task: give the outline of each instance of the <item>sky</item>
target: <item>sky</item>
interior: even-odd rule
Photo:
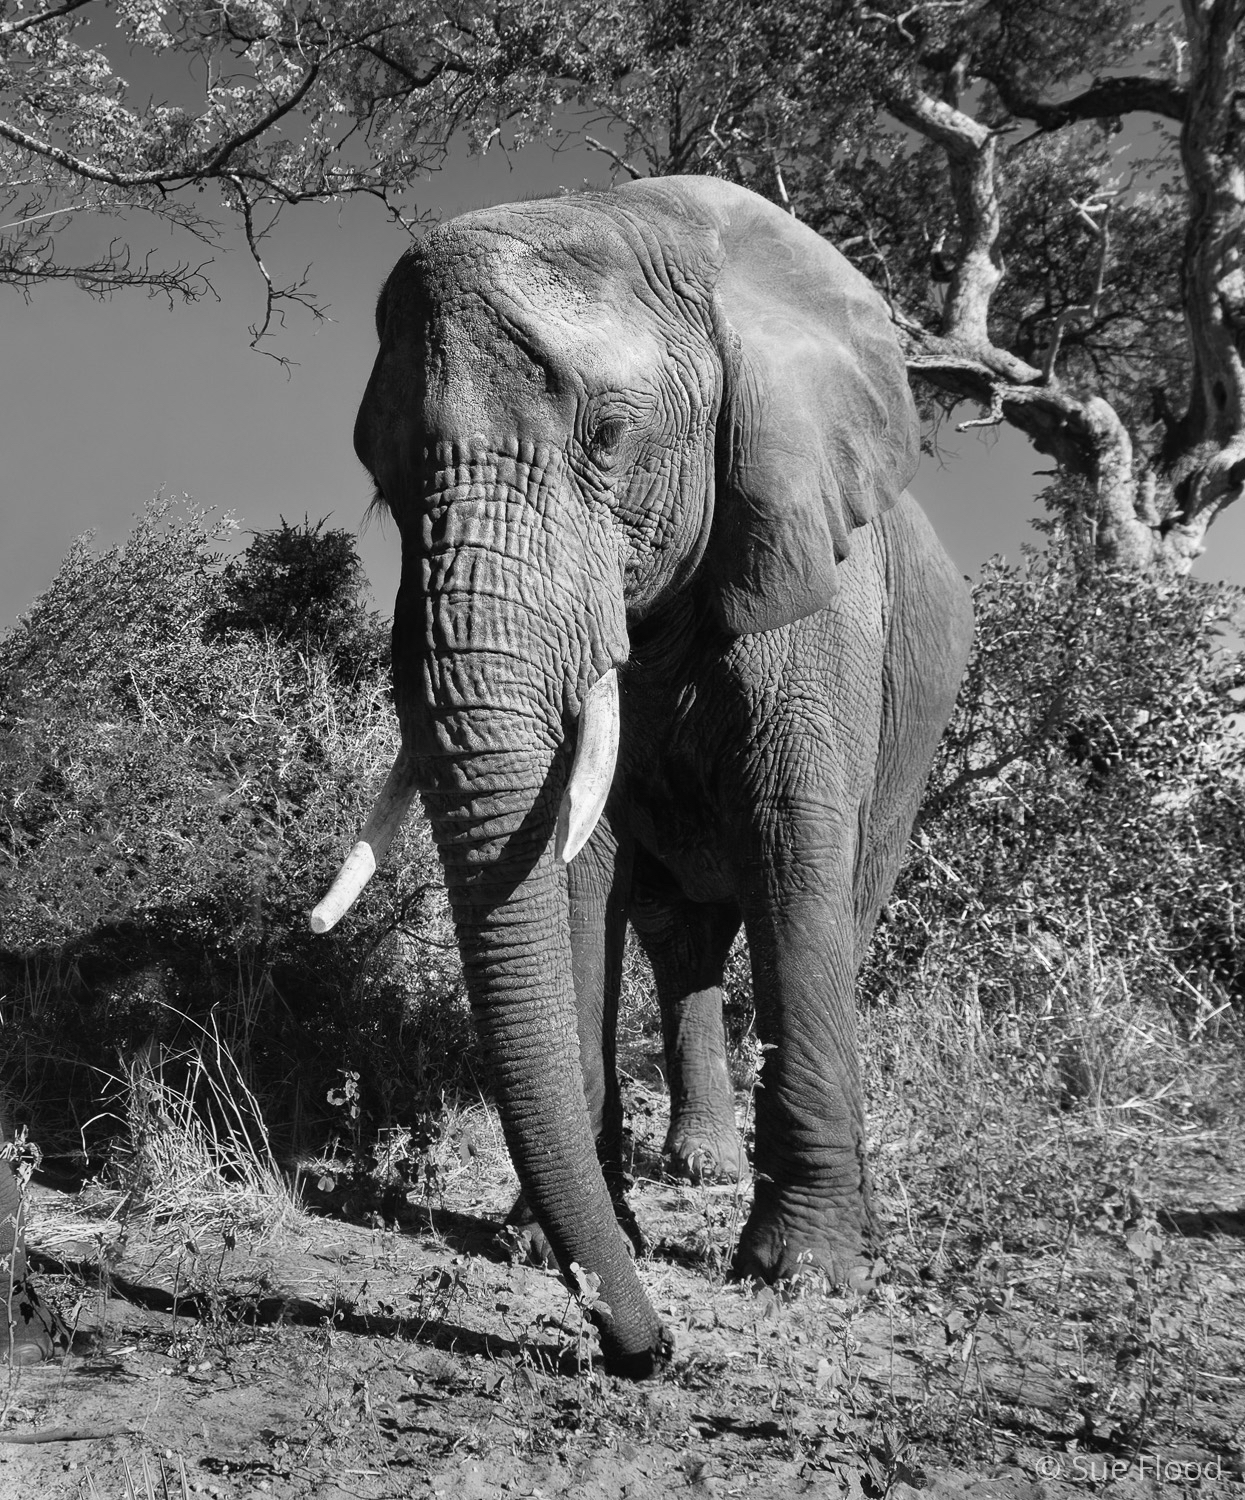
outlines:
[[[149,498],[161,491],[237,517],[243,533],[309,517],[357,532],[370,499],[370,484],[350,445],[353,420],[375,353],[373,311],[377,292],[407,241],[371,204],[303,207],[286,214],[272,244],[277,276],[298,274],[309,261],[312,280],[332,320],[320,325],[296,310],[271,348],[293,362],[288,369],[249,348],[248,326],[262,313],[262,287],[244,249],[219,253],[210,273],[220,299],[172,307],[133,291],[99,303],[70,285],[36,288],[28,303],[10,287],[0,290],[0,630],[6,630],[50,581],[74,537],[92,529],[100,547],[122,540]],[[1016,561],[1042,508],[1033,500],[1051,463],[1005,425],[981,435],[941,431],[939,459],[925,457],[912,487],[956,562],[970,576],[996,552]],[[418,206],[444,216],[542,191],[606,185],[609,162],[583,148],[559,153],[532,146],[517,156],[455,154],[417,197]],[[378,608],[390,615],[398,577],[397,535],[392,526],[374,520],[358,544]],[[1245,504],[1215,524],[1197,574],[1245,583]]]

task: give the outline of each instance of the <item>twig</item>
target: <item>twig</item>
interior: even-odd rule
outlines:
[[[775,157],[773,165],[778,190],[783,204],[793,218],[798,217],[791,201],[786,187],[781,168]]]
[[[22,1433],[11,1433],[0,1431],[0,1443],[25,1445],[58,1442],[95,1441],[133,1434],[133,1429],[128,1427],[89,1429],[63,1426]]]
[[[1093,291],[1089,303],[1069,305],[1060,312],[1056,321],[1050,344],[1044,357],[1041,378],[1042,384],[1049,384],[1053,376],[1055,364],[1064,335],[1072,320],[1084,316],[1092,320],[1097,317],[1103,289],[1110,241],[1108,224],[1105,215],[1109,216],[1110,205],[1082,203],[1071,201],[1079,216],[1099,241],[1099,258]],[[1091,216],[1095,212],[1101,212],[1105,216],[1101,224]]]
[[[628,172],[633,180],[639,180],[643,174],[621,155],[590,135],[585,135],[584,140],[592,148],[605,154],[614,162],[616,166]]]

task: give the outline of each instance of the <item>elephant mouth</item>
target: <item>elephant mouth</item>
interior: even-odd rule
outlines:
[[[555,856],[569,865],[591,837],[607,800],[616,765],[620,734],[619,693],[616,668],[603,673],[584,696],[572,766],[559,808],[555,837]],[[330,931],[358,899],[397,835],[419,790],[414,759],[403,745],[356,843],[347,855],[329,889],[310,914],[311,931],[320,935]]]

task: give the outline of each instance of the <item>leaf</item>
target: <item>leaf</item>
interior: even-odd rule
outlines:
[[[1161,1240],[1146,1227],[1138,1227],[1127,1236],[1125,1242],[1127,1249],[1136,1259],[1156,1263],[1161,1257]]]

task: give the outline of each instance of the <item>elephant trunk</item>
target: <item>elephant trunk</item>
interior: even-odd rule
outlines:
[[[619,747],[619,691],[616,671],[610,670],[589,690],[580,719],[574,761],[557,819],[556,850],[563,863],[569,863],[590,838],[608,797]],[[411,759],[404,747],[399,753],[358,840],[345,859],[329,891],[311,912],[310,927],[319,936],[329,931],[352,906],[375,871],[406,816],[416,789]]]
[[[616,689],[610,669],[625,651],[625,632],[603,630],[601,616],[577,589],[577,608],[553,608],[547,563],[459,543],[423,564],[416,590],[400,592],[395,627],[396,680],[405,741],[415,749],[416,774],[444,869],[472,1009],[489,1061],[507,1143],[526,1197],[572,1287],[571,1263],[601,1278],[601,1299],[593,1312],[610,1365],[635,1374],[647,1373],[662,1350],[664,1334],[637,1276],[598,1162],[582,1079],[565,863],[591,831],[610,780],[601,760],[612,754],[608,701]],[[580,710],[586,768],[559,819],[567,777],[566,719]]]
[[[505,795],[482,795],[466,785],[425,794],[425,803],[441,853],[472,1010],[488,1059],[507,1143],[526,1197],[571,1285],[571,1263],[600,1276],[602,1303],[595,1313],[607,1359],[616,1367],[647,1374],[663,1335],[630,1259],[598,1161],[583,1087],[572,968],[566,872],[553,846],[558,799],[553,795],[549,767],[534,765],[517,751],[496,753],[512,780]],[[491,756],[473,758],[470,779],[486,773]]]

